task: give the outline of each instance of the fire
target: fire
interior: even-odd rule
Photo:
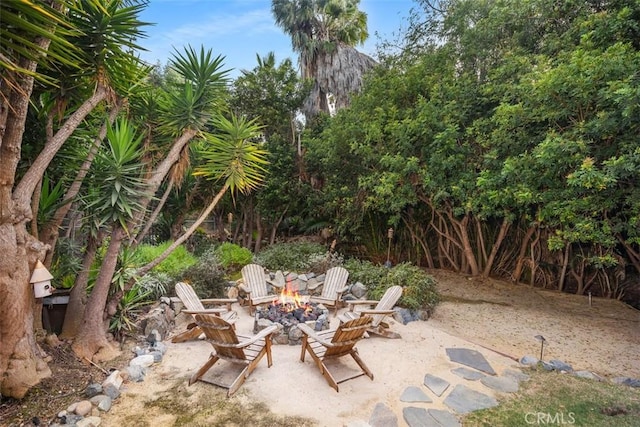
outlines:
[[[289,282],[288,282],[281,292],[279,298],[273,300],[273,305],[280,305],[282,309],[288,311],[292,311],[299,308],[307,308],[308,304],[299,294],[297,286]]]

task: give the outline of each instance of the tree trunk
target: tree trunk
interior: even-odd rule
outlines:
[[[536,229],[536,227],[532,225],[527,230],[520,245],[520,249],[512,277],[512,281],[516,283],[520,281],[524,267],[528,245],[531,238]]]
[[[212,201],[193,224],[189,227],[182,236],[177,239],[161,254],[158,257],[136,271],[135,276],[142,277],[167,258],[171,253],[191,236],[206,219],[229,188],[226,184],[217,194]],[[115,313],[115,310],[120,300],[126,291],[130,290],[135,282],[131,281],[124,287],[126,288],[117,290],[111,298],[107,307],[107,313]]]
[[[140,202],[140,209],[134,215],[133,219],[128,222],[128,228],[134,236],[133,231],[141,225],[146,214],[146,209],[174,164],[179,160],[181,153],[184,148],[190,141],[194,137],[199,133],[194,129],[188,129],[173,142],[169,151],[164,158],[156,167],[152,173],[150,179],[146,180],[146,190],[145,195]]]
[[[145,226],[141,232],[135,237],[132,245],[130,245],[132,248],[140,244],[149,232],[160,213],[166,202],[173,188],[174,184],[174,180],[171,178],[162,197],[159,201],[153,212],[147,220]]]
[[[0,108],[0,255],[0,352],[0,396],[22,399],[29,389],[52,373],[42,358],[35,339],[33,324],[34,293],[32,286],[29,282],[31,270],[37,259],[43,258],[46,247],[29,235],[26,229],[26,222],[31,215],[30,206],[30,193],[22,204],[17,204],[13,198],[13,190],[17,166],[20,160],[22,140],[29,103],[33,88],[34,79],[32,75],[24,74],[20,76],[20,87],[14,88],[6,86],[0,88],[2,95],[1,99],[9,99],[8,103],[2,102]],[[19,66],[33,72],[37,67],[37,62],[22,60]],[[45,52],[49,45],[49,40],[39,39],[37,43]],[[43,177],[39,176],[36,183]]]
[[[44,265],[50,267],[58,238],[61,224],[71,208],[73,202],[80,190],[84,179],[88,173],[96,154],[106,135],[107,131],[107,123],[104,123],[101,127],[89,150],[85,159],[79,169],[74,180],[65,193],[63,197],[63,204],[58,208],[49,222],[43,226],[42,236],[43,242],[49,245],[51,249],[47,254]],[[119,99],[114,107],[110,110],[108,118],[108,123],[113,124],[122,106],[123,100]]]
[[[75,111],[58,131],[51,140],[46,143],[44,148],[39,154],[16,187],[14,191],[13,197],[21,205],[29,203],[34,190],[52,160],[77,127],[94,109],[100,102],[106,99],[108,91],[104,86],[98,85],[97,89],[90,98],[84,101],[82,105]]]
[[[499,250],[509,228],[510,224],[509,220],[505,217],[502,222],[497,238],[493,245],[490,253],[488,257],[486,265],[482,274],[482,277],[488,278],[491,272],[497,254]]]
[[[101,265],[99,273],[86,305],[81,330],[72,344],[72,348],[76,355],[82,359],[92,361],[110,360],[117,355],[117,351],[107,339],[104,318],[104,313],[113,275],[116,269],[119,251],[126,234],[121,225],[113,224],[110,242]]]
[[[284,210],[273,225],[271,230],[269,242],[270,245],[273,245],[275,242],[277,234],[277,230],[279,226],[282,222],[287,211],[289,206],[286,206]]]
[[[102,239],[101,237],[91,237],[90,235],[86,247],[81,270],[76,278],[75,282],[70,294],[62,330],[60,337],[64,339],[75,338],[79,331],[82,323],[87,301],[87,287],[89,278],[90,270],[95,258]]]
[[[259,213],[260,212],[256,212],[256,238],[254,248],[254,253],[258,253],[261,249],[261,245],[264,231],[263,230],[262,218],[261,217]]]

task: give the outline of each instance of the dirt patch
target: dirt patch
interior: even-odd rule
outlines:
[[[162,364],[152,367],[144,382],[125,384],[122,395],[108,414],[103,414],[103,426],[137,425],[141,426],[206,425],[210,426],[273,425],[291,426],[340,425],[355,419],[367,420],[377,402],[383,401],[397,413],[401,414],[398,397],[407,385],[419,385],[426,370],[446,377],[448,369],[444,348],[454,346],[477,346],[499,370],[524,355],[539,356],[540,342],[535,339],[536,334],[545,336],[544,360],[559,359],[571,364],[577,370],[590,370],[604,377],[626,376],[640,379],[640,362],[636,348],[640,340],[640,312],[618,301],[585,297],[559,293],[491,279],[471,278],[444,271],[431,271],[444,298],[430,321],[392,325],[404,337],[400,340],[368,339],[359,343],[360,353],[376,376],[374,382],[365,377],[343,383],[339,394],[329,387],[309,361],[299,362],[299,347],[283,345],[274,347],[274,366],[267,370],[266,365],[259,367],[232,399],[227,399],[223,390],[204,383],[188,386],[188,377],[208,358],[211,348],[206,342],[172,344]],[[54,347],[43,344],[43,348],[50,356],[53,375],[29,392],[22,402],[4,398],[0,404],[0,425],[14,426],[29,425],[35,416],[42,426],[54,420],[56,414],[71,403],[82,399],[82,391],[92,381],[101,382],[105,376],[101,370],[78,360],[66,344]],[[248,323],[238,328],[252,328],[246,307],[234,307]],[[118,366],[115,361],[103,368]]]
[[[539,357],[540,343],[534,336],[541,335],[547,340],[544,350],[544,360],[559,359],[572,365],[577,370],[590,370],[607,377],[623,376],[640,377],[640,360],[637,355],[637,346],[640,341],[640,311],[619,301],[600,298],[594,298],[562,293],[497,280],[466,277],[449,272],[439,270],[430,272],[437,279],[444,301],[438,307],[429,322],[435,327],[483,346],[519,358],[526,354]]]

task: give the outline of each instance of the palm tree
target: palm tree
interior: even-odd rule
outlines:
[[[30,204],[34,192],[53,158],[75,129],[94,108],[109,97],[111,77],[124,74],[125,70],[117,65],[127,62],[120,53],[124,53],[133,61],[134,38],[141,36],[140,28],[143,24],[135,18],[143,6],[120,0],[45,0],[41,1],[0,1],[0,100],[0,165],[0,235],[0,250],[5,256],[0,266],[0,334],[3,338],[0,354],[0,391],[3,396],[22,398],[30,388],[50,373],[35,342],[34,329],[34,298],[29,279],[30,270],[49,248],[27,232],[26,225],[33,215]],[[90,87],[84,99],[46,143],[43,150],[30,162],[27,172],[18,174],[17,169],[21,159],[26,118],[36,79],[49,91],[60,86],[62,74],[68,77],[77,76],[76,87]],[[86,37],[100,35],[100,30],[118,39],[114,50]],[[120,19],[117,31],[109,23]],[[111,64],[112,66],[92,67],[88,64]],[[88,31],[88,25],[97,24],[94,32]],[[88,72],[94,72],[93,80]],[[92,21],[91,16],[100,18]]]
[[[142,276],[167,258],[172,252],[192,235],[217,205],[229,189],[233,195],[237,191],[246,194],[259,187],[264,179],[267,152],[253,141],[260,136],[261,127],[253,120],[248,120],[231,115],[231,120],[221,116],[214,123],[219,135],[208,134],[199,151],[200,155],[204,160],[204,164],[195,169],[194,175],[215,181],[223,181],[222,187],[196,220],[183,235],[174,241],[164,252],[151,262],[137,270],[136,275]]]
[[[112,356],[109,350],[113,350],[106,337],[106,330],[104,326],[103,315],[107,300],[121,245],[128,233],[127,223],[140,208],[139,200],[144,193],[144,186],[141,177],[142,165],[139,161],[141,156],[140,147],[143,135],[136,136],[133,126],[125,119],[120,119],[113,127],[109,126],[107,131],[108,149],[103,149],[96,158],[97,165],[92,185],[94,198],[89,205],[102,225],[107,225],[110,229],[110,241],[84,312],[83,324],[72,346],[75,353],[80,357],[89,360],[101,350],[104,357]]]
[[[303,78],[313,80],[314,84],[311,94],[304,105],[304,112],[308,119],[320,112],[330,113],[329,97],[333,97],[337,109],[348,106],[350,94],[360,89],[363,74],[376,64],[373,59],[355,50],[354,46],[362,43],[368,38],[366,14],[358,9],[360,0],[272,0],[272,12],[278,25],[291,37],[293,50],[298,53]]]

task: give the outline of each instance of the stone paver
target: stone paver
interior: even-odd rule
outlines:
[[[430,374],[426,374],[424,380],[424,385],[428,387],[436,396],[440,397],[447,389],[451,384],[445,380]]]
[[[431,398],[425,394],[423,390],[418,387],[410,386],[405,389],[400,398],[401,402],[425,402],[429,403],[433,402]]]
[[[411,407],[403,408],[403,417],[406,423],[411,427],[440,427],[436,420],[430,416],[425,408]]]
[[[451,413],[444,410],[430,409],[426,412],[431,416],[437,421],[439,426],[446,427],[460,427],[461,424],[457,417]]]
[[[377,403],[369,420],[369,425],[372,427],[398,427],[398,419],[391,409],[383,403]]]
[[[445,404],[459,414],[465,414],[477,410],[489,408],[499,405],[496,399],[492,397],[471,389],[464,385],[460,384],[452,390],[444,401]]]
[[[518,383],[515,379],[507,377],[491,377],[487,376],[480,380],[482,384],[494,390],[505,393],[513,393],[518,391],[519,387]]]
[[[486,376],[486,375],[482,373],[468,368],[462,367],[451,370],[453,373],[467,380],[476,381]]]
[[[481,353],[475,350],[463,348],[447,348],[446,352],[451,361],[459,363],[470,367],[486,373],[490,375],[496,375],[496,373]]]

